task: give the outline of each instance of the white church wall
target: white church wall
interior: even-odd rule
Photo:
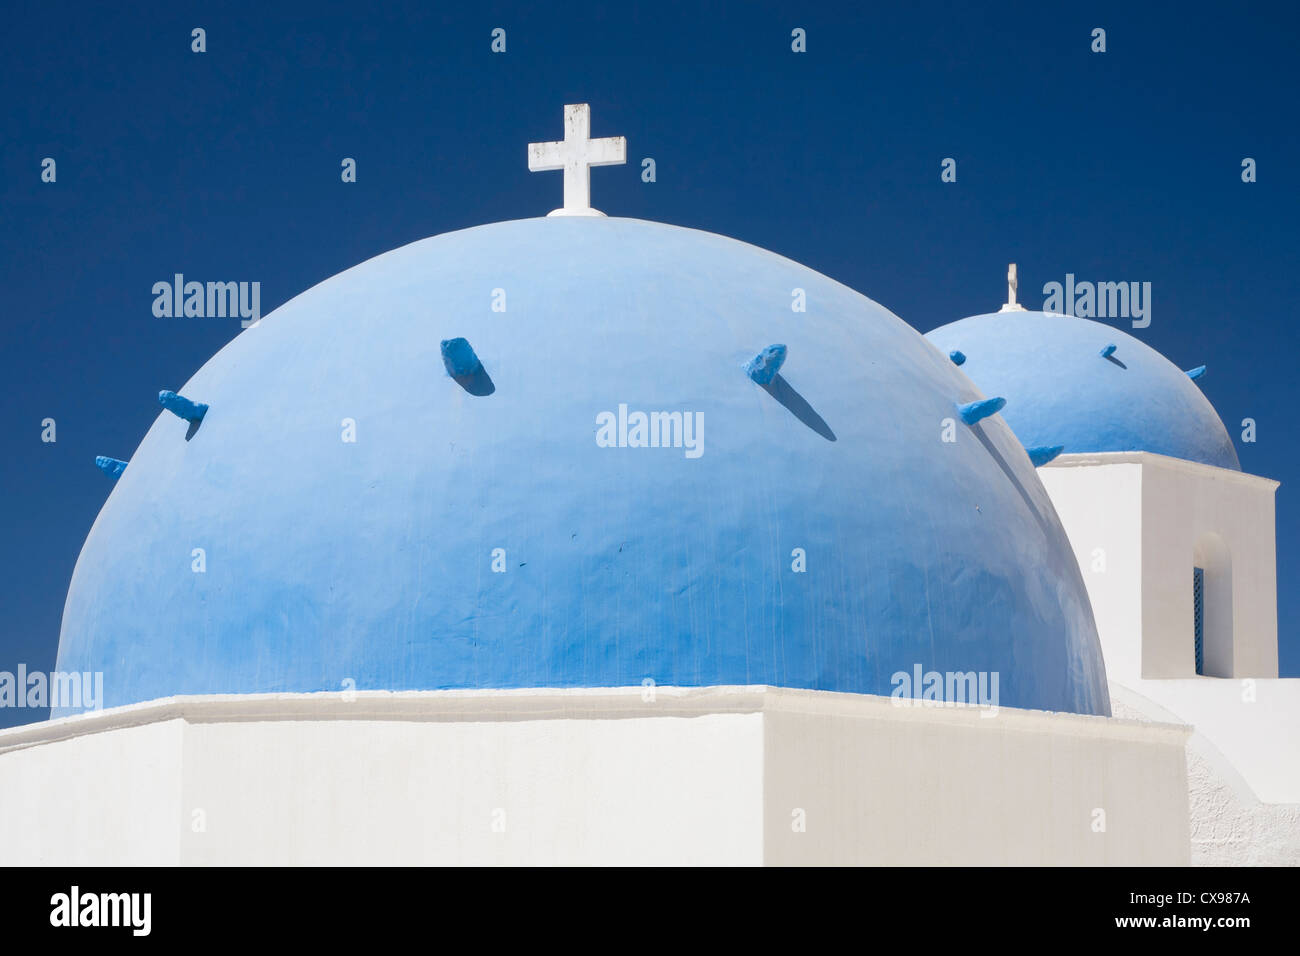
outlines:
[[[1067,532],[1091,601],[1109,678],[1138,679],[1142,672],[1142,591],[1143,569],[1141,495],[1142,465],[1135,461],[1099,464],[1101,456],[1063,455],[1037,471]]]
[[[1112,713],[1124,718],[1188,723],[1197,728],[1188,743],[1187,752],[1192,861],[1196,865],[1300,865],[1300,734],[1300,679],[1223,681],[1204,677],[1184,680],[1143,681],[1134,689],[1111,682]]]
[[[594,865],[717,865],[761,863],[762,717],[756,713],[665,717],[511,719],[508,705],[484,720],[418,721],[394,720],[273,721],[192,725],[186,741],[185,808],[206,811],[207,832],[184,832],[181,853],[187,864],[319,864]]]
[[[1274,503],[1277,481],[1147,453],[1062,455],[1039,472],[1069,536],[1089,592],[1103,647],[1115,716],[1188,724],[1196,729],[1187,750],[1191,859],[1199,865],[1298,864],[1300,855],[1300,680],[1278,680]],[[1196,675],[1192,568],[1205,568],[1203,674]],[[1095,548],[1104,549],[1107,567],[1100,571],[1092,565]]]
[[[1145,705],[1151,720],[1189,724],[1229,760],[1253,800],[1277,804],[1300,803],[1300,698],[1300,678],[1225,680],[1196,677],[1182,680],[1143,681],[1133,686],[1123,685],[1124,694],[1130,701]]]
[[[1062,455],[1038,471],[1069,536],[1089,592],[1110,679],[1130,684],[1141,679],[1182,678],[1195,676],[1194,617],[1192,595],[1193,567],[1207,565],[1205,670],[1206,676],[1277,677],[1277,638],[1274,494],[1278,482],[1237,472],[1141,452]]]
[[[799,696],[783,702],[768,713],[766,860],[775,865],[840,865],[862,863],[890,865],[1106,865],[1184,864],[1189,860],[1187,816],[1183,749],[1186,733],[1182,727],[1142,728],[1121,720],[1003,709],[993,719],[970,709],[899,708],[878,697],[841,707],[840,702]],[[794,832],[790,824],[793,808],[806,811],[807,832]]]
[[[84,734],[67,727],[68,721],[24,726],[0,733],[0,865],[174,865],[180,862],[181,751],[186,722],[159,713],[154,722],[119,721],[117,727],[91,718],[82,724],[88,730],[99,724],[103,727]]]
[[[1300,866],[1300,803],[1284,804],[1266,804],[1242,798],[1221,772],[1222,763],[1203,756],[1201,746],[1188,744],[1188,766],[1192,852],[1191,864],[1198,866]]]
[[[1143,471],[1144,629],[1144,678],[1187,677],[1196,675],[1193,634],[1192,576],[1196,558],[1206,562],[1205,676],[1277,678],[1278,672],[1274,496],[1278,482],[1237,472],[1158,456],[1146,456]],[[1226,621],[1222,612],[1229,605]]]
[[[117,862],[124,858],[119,816],[149,830],[133,837],[131,861],[163,863],[727,863],[1187,863],[1189,856],[1183,727],[1002,708],[993,718],[976,710],[894,706],[888,698],[754,687],[655,688],[652,701],[640,689],[382,694],[178,698],[0,732],[0,792],[12,793],[24,775],[36,781],[46,805],[33,826],[6,824],[7,863]],[[52,835],[61,829],[79,834],[79,842]]]

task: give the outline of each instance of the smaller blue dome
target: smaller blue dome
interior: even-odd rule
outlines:
[[[1216,411],[1189,375],[1141,341],[1111,326],[1078,317],[1038,312],[1015,311],[972,316],[935,329],[925,336],[944,353],[959,351],[967,357],[961,369],[986,394],[1006,397],[1002,416],[1025,447],[1064,446],[1065,454],[1120,451],[1143,451],[1240,471],[1239,460],[1231,440]]]

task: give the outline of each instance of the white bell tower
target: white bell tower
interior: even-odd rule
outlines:
[[[1230,469],[1144,452],[1063,454],[1038,471],[1070,538],[1092,603],[1110,679],[1127,684],[1138,680],[1190,678],[1277,678],[1278,668],[1274,497],[1279,482]]]

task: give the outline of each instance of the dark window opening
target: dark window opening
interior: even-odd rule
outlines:
[[[1202,676],[1204,672],[1204,569],[1194,567],[1193,580],[1194,627],[1195,655],[1195,673]]]

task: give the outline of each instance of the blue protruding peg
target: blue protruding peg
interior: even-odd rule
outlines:
[[[121,475],[127,466],[128,462],[105,456],[96,456],[95,463],[98,468],[111,478],[115,480]]]
[[[1046,464],[1060,455],[1064,450],[1064,446],[1059,445],[1055,446],[1039,446],[1025,449],[1031,462],[1036,468]]]
[[[207,404],[196,403],[171,390],[161,390],[158,399],[162,407],[184,420],[193,423],[201,421],[209,407]]]
[[[1006,399],[1002,397],[994,397],[986,399],[957,405],[959,414],[965,424],[972,425],[1000,411],[1006,405]]]
[[[482,368],[482,363],[467,340],[461,337],[441,341],[441,353],[447,373],[454,378],[473,376]]]
[[[746,373],[755,383],[765,386],[771,383],[779,372],[787,356],[787,346],[783,344],[773,344],[765,348],[750,360],[745,366]]]

